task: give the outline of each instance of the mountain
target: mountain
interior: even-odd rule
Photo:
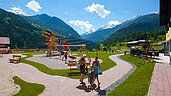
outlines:
[[[8,12],[2,9],[0,9],[0,36],[5,37],[9,37],[11,42],[10,48],[47,48],[47,45],[45,45],[45,39],[42,35],[42,32],[45,30],[53,30],[48,28],[47,28],[40,25],[31,21],[32,20],[26,19],[27,17],[19,15],[13,14],[15,13]],[[87,49],[89,49],[89,50],[94,48],[98,45],[97,44],[91,41],[82,39],[79,35],[75,37],[79,37],[77,38],[76,38],[70,35],[66,35],[67,33],[63,35],[59,34],[58,35],[60,41],[65,42],[65,41],[69,43],[70,44],[85,44],[87,45]],[[77,48],[71,48],[74,49],[79,49]],[[55,32],[57,31],[52,31]]]
[[[87,35],[84,35],[84,38],[88,40],[91,40],[95,42],[99,42],[97,43],[101,42],[110,36],[119,29],[130,25],[131,24],[135,22],[138,22],[138,20],[134,21],[137,17],[138,19],[138,16],[134,16],[136,17],[131,18],[124,22],[118,25],[108,24],[100,28],[96,31]],[[97,37],[99,38],[96,38]]]
[[[92,47],[97,47],[97,44],[96,43],[91,41],[92,40],[88,40],[82,39],[80,35],[71,27],[63,21],[60,19],[56,17],[52,17],[47,15],[48,14],[43,14],[39,15],[31,16],[24,17],[28,20],[39,25],[49,29],[50,30],[54,33],[58,34],[59,40],[61,40],[63,42],[68,42],[70,44],[85,44],[87,45],[87,49],[91,50],[92,49],[94,48]],[[78,48],[74,48],[72,49],[76,49]]]
[[[81,38],[79,34],[71,27],[63,21],[60,19],[56,17],[52,17],[47,15],[48,14],[40,14],[42,15],[28,16],[26,17],[27,19],[46,28],[51,29],[52,31],[57,33],[58,34],[66,36],[69,36],[77,38]]]
[[[120,24],[122,24],[118,21],[112,21],[114,20],[110,21],[105,25],[99,28],[97,31],[101,31],[100,30],[112,28]]]
[[[132,24],[140,22],[147,22],[154,21],[154,18],[156,21],[156,17],[157,19],[159,14],[157,13],[150,13],[150,14],[139,16],[135,16],[118,25],[114,27],[110,26],[113,28],[109,28],[107,29],[104,27],[99,28],[98,30],[92,33],[87,35],[85,39],[90,40],[97,42],[101,42],[108,38],[110,36],[114,33],[120,29],[130,26]],[[97,37],[99,38],[94,38]]]
[[[159,14],[153,13],[154,14],[150,14],[142,16],[141,16],[135,19],[131,22],[129,24],[126,22],[128,26],[127,26],[123,28],[121,28],[115,32],[109,37],[105,40],[103,42],[104,45],[110,44],[114,44],[118,42],[126,41],[126,42],[134,40],[146,39],[150,39],[155,41],[160,40],[158,41],[163,40],[165,39],[164,35],[165,37],[164,27],[160,26],[159,21]]]
[[[2,9],[0,9],[0,36],[5,36],[6,38],[6,36],[10,38],[11,46],[11,48],[46,48],[46,46],[44,42],[44,37],[40,34],[42,34],[42,29],[35,24],[31,23],[33,24],[30,23],[21,16],[19,15],[15,15],[14,13],[8,12]]]
[[[89,34],[92,34],[88,32],[85,33],[80,36],[84,39],[86,39]]]

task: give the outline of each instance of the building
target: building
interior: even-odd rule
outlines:
[[[0,37],[0,53],[8,53],[10,48],[9,49],[10,41],[9,37]]]

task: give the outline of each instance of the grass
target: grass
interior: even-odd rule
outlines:
[[[45,86],[40,84],[33,83],[29,83],[24,81],[16,76],[14,78],[13,76],[14,82],[14,83],[20,85],[21,89],[18,93],[13,96],[36,96],[43,92],[45,88]]]
[[[38,70],[47,74],[54,75],[58,75],[68,77],[69,70],[66,69],[64,70],[51,69],[42,64],[35,62],[27,60],[25,59],[31,57],[36,54],[41,54],[39,53],[34,52],[30,52],[28,53],[23,53],[21,54],[28,56],[26,57],[21,59],[21,62],[24,63],[31,65],[37,68]],[[113,61],[109,59],[109,57],[112,53],[99,52],[99,58],[103,60],[103,63],[101,65],[102,71],[104,71],[116,65],[114,61],[113,63]],[[69,76],[69,78],[77,79],[81,77],[78,75],[74,75],[76,76]],[[90,57],[94,57],[97,55],[95,54],[97,53],[91,52],[89,53]],[[79,70],[72,70],[72,72],[79,72]]]
[[[147,62],[148,63],[140,66],[139,64],[143,61],[146,61],[146,60],[135,57],[128,55],[124,55],[122,56],[121,57],[121,58],[131,63],[136,65],[137,67],[136,71],[122,84],[109,94],[107,95],[110,96],[143,96],[147,95],[151,79],[153,70],[154,68],[155,62],[151,62],[151,60],[147,61]]]
[[[155,50],[161,50],[165,47],[161,46],[153,46],[151,47]]]

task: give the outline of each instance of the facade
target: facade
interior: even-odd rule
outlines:
[[[9,49],[10,41],[9,37],[0,37],[0,53],[8,53],[10,48]]]

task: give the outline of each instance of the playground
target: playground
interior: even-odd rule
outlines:
[[[17,76],[23,80],[27,82],[41,84],[45,86],[45,89],[41,95],[46,96],[57,94],[64,96],[70,95],[72,94],[77,96],[82,95],[94,95],[98,94],[98,92],[89,90],[85,84],[85,86],[81,86],[78,79],[71,79],[66,77],[56,76],[49,75],[42,72],[41,72],[34,67],[30,65],[22,63],[18,64],[12,64],[8,62],[8,59],[11,58],[11,55],[5,55],[1,61],[1,63],[2,61],[4,66],[5,64],[7,68],[10,68],[14,74],[12,74],[7,78],[5,79],[10,82],[13,76]],[[122,64],[109,69],[110,70],[105,71],[102,76],[99,77],[102,84],[101,85],[99,91],[104,92],[102,91],[110,86],[110,85],[114,83],[126,74],[132,67],[133,66],[125,62],[124,61],[122,66]],[[12,85],[3,85],[10,88],[6,88],[8,89],[8,93],[4,92],[5,95],[8,95],[14,92],[16,92],[20,89],[19,85],[17,88],[15,84],[10,84]],[[111,61],[112,60],[116,59],[117,61],[117,55],[112,55],[114,56],[110,56]],[[88,80],[86,78],[85,83],[88,84]],[[122,68],[121,67],[125,69],[120,72],[119,71]],[[114,79],[110,79],[106,80],[106,78],[112,78]],[[9,75],[10,75],[10,73],[6,73]],[[112,76],[108,74],[113,74]],[[11,93],[9,90],[13,91]],[[12,90],[11,90],[12,88],[14,89]],[[9,87],[10,86],[11,86],[13,87]],[[119,74],[117,73],[119,72]],[[117,79],[116,77],[117,75]],[[59,91],[56,91],[57,90]]]
[[[146,58],[141,58],[140,54],[136,54],[131,49],[131,52],[127,54],[127,53],[120,50],[113,52],[104,51],[99,51],[96,49],[92,50],[95,52],[90,51],[86,49],[86,45],[82,44],[83,45],[72,45],[65,42],[59,43],[57,36],[48,31],[47,31],[42,34],[46,39],[46,43],[48,47],[47,51],[35,52],[14,52],[11,54],[2,54],[2,57],[0,59],[0,69],[1,71],[0,76],[4,78],[0,82],[0,95],[5,96],[13,95],[18,96],[38,96],[36,95],[43,96],[86,96],[102,95],[117,96],[143,96],[149,94],[153,94],[154,90],[150,93],[155,85],[151,85],[153,81],[152,77],[155,64],[157,62],[157,64],[162,62],[156,61],[166,57],[161,54],[157,53],[157,57],[153,58],[147,56]],[[94,72],[92,67],[96,57],[98,58],[102,72],[99,76],[100,86],[96,81],[91,84],[90,81],[90,73]],[[80,77],[81,75],[79,61],[84,57],[85,59],[85,67],[88,68],[87,72],[85,73],[84,80],[84,84],[80,82]],[[78,51],[71,51],[72,47],[76,47]],[[142,54],[145,56],[146,54]]]

